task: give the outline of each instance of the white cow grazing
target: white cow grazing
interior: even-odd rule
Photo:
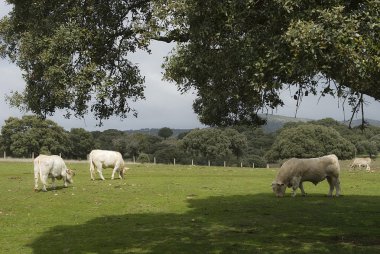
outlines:
[[[338,159],[336,155],[333,154],[317,158],[301,159],[293,158],[286,161],[281,167],[275,180],[272,184],[272,188],[277,197],[283,197],[285,193],[286,187],[293,187],[292,196],[295,197],[297,188],[301,188],[302,195],[306,196],[306,194],[303,188],[303,182],[308,181],[317,184],[327,178],[330,188],[328,195],[331,197],[335,186],[336,192],[336,196],[339,196],[340,192],[340,180],[339,182],[340,167]]]
[[[124,175],[128,168],[124,166],[124,161],[121,154],[119,152],[106,150],[92,150],[89,156],[90,167],[90,171],[91,179],[95,180],[94,176],[95,174],[95,167],[97,170],[99,175],[102,180],[105,180],[102,173],[102,169],[112,167],[113,169],[111,179],[115,179],[114,178],[115,171],[119,173],[119,178],[122,179],[124,178]]]
[[[362,167],[366,167],[366,170],[367,172],[370,171],[371,158],[355,158],[351,165],[350,164],[350,169],[353,169],[357,167],[361,168]]]
[[[34,173],[35,187],[34,187],[37,192],[38,188],[38,180],[39,176],[43,186],[41,191],[47,191],[46,188],[48,178],[52,178],[52,187],[55,188],[55,179],[62,179],[66,188],[68,183],[73,183],[73,179],[72,179],[75,174],[73,171],[67,168],[63,160],[60,156],[54,155],[49,156],[47,155],[40,155],[34,159]]]

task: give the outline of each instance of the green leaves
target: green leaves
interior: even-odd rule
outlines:
[[[30,157],[33,153],[36,155],[40,153],[51,154],[60,154],[60,153],[68,155],[70,150],[68,135],[63,128],[58,126],[57,124],[50,120],[42,120],[35,116],[24,116],[20,119],[11,117],[6,120],[4,125],[1,130],[2,139],[2,144],[8,155],[18,157]]]
[[[324,155],[333,153],[337,155],[339,159],[349,159],[353,157],[356,150],[354,145],[349,141],[344,138],[336,131],[332,128],[318,125],[308,124],[303,124],[295,127],[283,129],[277,137],[274,143],[266,156],[270,161],[274,161],[282,159],[286,159],[294,157],[301,158],[319,157]]]
[[[239,133],[233,129],[225,129],[225,130],[213,128],[209,128],[207,129],[201,129],[193,130],[186,135],[182,140],[182,145],[185,150],[189,153],[194,156],[201,156],[209,160],[219,160],[223,161],[231,155],[240,156],[247,145],[247,140],[244,135]]]
[[[159,128],[158,135],[158,136],[163,138],[166,139],[173,135],[173,131],[169,128],[168,127],[164,127],[160,129]]]
[[[284,86],[297,86],[315,95],[321,79],[336,86],[328,93],[349,98],[356,93],[365,94],[380,100],[378,81],[380,77],[380,4],[378,0],[359,1],[307,1],[285,0],[266,1],[196,0],[160,0],[152,1],[144,0],[124,1],[120,0],[58,1],[37,0],[31,2],[15,1],[15,7],[9,16],[0,21],[0,56],[7,56],[18,64],[25,74],[26,88],[22,96],[16,95],[15,103],[43,117],[54,113],[56,109],[67,109],[67,115],[83,116],[91,110],[100,123],[113,115],[127,117],[130,113],[137,114],[128,102],[144,99],[144,79],[135,65],[128,60],[129,53],[140,49],[149,51],[148,47],[151,39],[177,43],[176,49],[166,58],[164,78],[176,84],[181,92],[196,91],[197,96],[193,108],[203,123],[212,126],[226,126],[240,124],[264,124],[256,112],[268,110],[284,105],[278,94]]]
[[[90,110],[95,114],[101,126],[102,120],[114,115],[125,117],[134,109],[129,108],[128,99],[134,100],[143,99],[143,80],[137,67],[127,60],[127,52],[133,52],[138,48],[144,49],[147,42],[138,41],[136,32],[132,30],[135,22],[143,22],[145,17],[138,12],[146,7],[147,1],[135,1],[126,3],[122,1],[62,1],[48,2],[40,0],[26,3],[17,3],[9,18],[2,20],[0,24],[0,33],[2,54],[15,55],[15,60],[25,73],[26,87],[22,97],[17,97],[17,104],[43,117],[53,114],[57,108],[66,109],[69,116],[73,111],[77,117],[82,117]]]
[[[180,44],[164,65],[166,79],[176,83],[182,92],[194,87],[198,96],[194,104],[194,109],[203,123],[213,126],[224,126],[242,123],[251,123],[262,124],[256,113],[260,110],[284,105],[278,95],[284,84],[303,87],[304,91],[316,93],[316,87],[321,83],[316,81],[322,79],[335,84],[336,88],[329,93],[347,98],[351,96],[353,91],[364,93],[380,100],[380,94],[376,84],[379,77],[379,48],[372,45],[379,45],[379,29],[372,29],[379,24],[379,1],[369,1],[357,4],[341,1],[329,1],[322,4],[314,1],[280,1],[262,2],[260,6],[255,6],[253,1],[205,1],[183,7],[186,16],[190,17],[187,21],[189,41]]]

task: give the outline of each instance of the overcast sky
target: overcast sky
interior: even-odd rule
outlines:
[[[151,47],[152,51],[151,55],[141,52],[134,55],[130,60],[135,63],[140,67],[141,72],[145,77],[145,94],[146,100],[134,103],[133,106],[138,112],[138,118],[134,118],[131,114],[129,118],[121,120],[115,117],[105,121],[103,127],[96,127],[97,123],[90,114],[83,119],[65,119],[59,111],[55,116],[50,118],[61,126],[68,130],[72,128],[83,128],[90,131],[94,130],[117,129],[123,130],[147,128],[159,128],[164,127],[188,129],[193,128],[204,127],[199,121],[196,114],[192,111],[192,104],[195,97],[192,93],[181,95],[177,90],[174,84],[162,81],[162,71],[161,66],[163,59],[171,49],[172,45],[164,43],[153,42]],[[17,109],[11,108],[4,100],[5,96],[11,92],[16,90],[21,91],[24,87],[24,82],[22,78],[21,72],[17,66],[5,59],[0,59],[0,126],[3,126],[5,120],[11,116],[20,117],[24,114]],[[350,108],[345,106],[345,116],[342,107],[337,100],[330,97],[323,97],[318,101],[318,97],[309,96],[304,98],[301,106],[297,113],[297,117],[303,118],[318,119],[329,117],[339,120],[350,119]],[[285,106],[273,112],[275,114],[294,117],[296,113],[295,101],[293,97],[294,92],[283,91],[281,97],[285,101]],[[380,102],[375,101],[367,96],[368,105],[365,108],[365,117],[377,120],[380,120]],[[7,14],[10,8],[3,0],[0,0],[0,18]]]

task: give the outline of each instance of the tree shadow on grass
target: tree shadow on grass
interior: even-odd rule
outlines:
[[[128,214],[117,216],[106,216],[93,219],[81,225],[63,226],[55,226],[36,239],[29,245],[35,253],[51,253],[55,249],[59,253],[215,253],[348,253],[372,253],[380,251],[380,212],[380,197],[374,196],[346,196],[339,198],[328,198],[320,195],[304,198],[300,197],[279,199],[267,194],[239,196],[218,196],[205,199],[191,199],[187,200],[190,210],[183,214],[148,213],[144,214]]]

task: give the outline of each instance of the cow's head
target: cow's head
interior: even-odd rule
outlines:
[[[72,185],[73,181],[73,177],[75,174],[75,172],[74,171],[70,169],[66,169],[66,178],[65,180],[67,183],[71,183]]]
[[[286,185],[283,183],[276,182],[274,181],[271,186],[272,186],[272,189],[276,196],[277,197],[283,197],[285,195]]]
[[[128,167],[124,167],[120,170],[120,174],[121,178],[124,178],[124,175],[129,168]]]

